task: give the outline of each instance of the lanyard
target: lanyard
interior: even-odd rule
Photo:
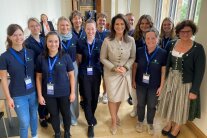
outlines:
[[[69,48],[70,47],[70,43],[72,39],[68,40],[67,45],[66,46],[64,42],[62,42],[62,46],[66,52]]]
[[[147,64],[146,73],[147,75],[150,63],[152,60],[156,55],[158,51],[158,47],[156,47],[155,51],[152,55],[152,56],[149,57],[148,53],[147,55],[147,50],[145,46],[145,55],[147,60]]]
[[[91,60],[92,52],[94,48],[95,44],[95,39],[94,39],[92,44],[92,48],[90,48],[90,44],[88,42],[87,44],[88,48],[89,60],[89,67],[91,64]]]
[[[162,40],[162,47],[163,47],[163,49],[166,49],[166,46],[167,46],[168,42],[170,41],[170,38],[167,38],[167,39],[163,38],[163,40]],[[167,42],[166,41],[167,41]],[[166,42],[166,43],[165,43]]]
[[[144,37],[142,37],[142,42],[143,46],[147,47],[146,46],[146,43]]]
[[[104,38],[103,36],[105,35],[106,31],[106,29],[104,29],[104,31],[102,33],[98,31],[97,32],[99,36],[99,37],[102,41]],[[102,35],[100,35],[101,33]]]
[[[40,42],[38,42],[38,46],[42,49],[43,49],[43,42],[40,38]]]
[[[49,72],[49,77],[48,78],[49,82],[52,82],[52,72],[55,64],[58,58],[58,56],[55,56],[55,58],[53,62],[51,64],[51,60],[48,56],[48,60]]]
[[[19,63],[25,67],[25,75],[28,76],[27,71],[27,52],[25,48],[24,49],[24,61],[19,57],[13,48],[11,48],[9,49],[11,53]]]

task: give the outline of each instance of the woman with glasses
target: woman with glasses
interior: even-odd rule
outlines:
[[[169,53],[167,61],[166,70],[166,74],[165,83],[162,90],[161,94],[159,98],[160,102],[159,101],[158,111],[162,117],[168,121],[165,127],[163,129],[161,134],[166,135],[171,138],[175,138],[179,133],[182,125],[186,123],[188,119],[191,121],[196,118],[200,118],[200,87],[204,73],[206,60],[204,49],[202,45],[192,40],[192,36],[196,34],[197,30],[197,27],[193,21],[189,20],[184,20],[175,27],[176,33],[179,39],[174,41],[169,42],[168,46],[169,48]]]

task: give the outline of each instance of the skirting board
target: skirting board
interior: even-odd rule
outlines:
[[[187,127],[189,127],[191,129],[198,138],[207,138],[207,136],[196,126],[193,122],[189,121],[187,121],[187,125],[186,123]]]

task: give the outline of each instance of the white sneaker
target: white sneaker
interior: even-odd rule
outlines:
[[[136,117],[137,115],[137,110],[136,112],[135,108],[131,111],[130,116],[132,117]]]
[[[154,133],[154,129],[153,124],[149,124],[147,125],[148,133],[148,134],[153,135]]]
[[[105,93],[104,95],[103,93],[102,102],[103,104],[107,104],[108,102],[107,93]]]
[[[136,126],[136,131],[140,133],[142,133],[144,130],[143,122],[138,122]]]

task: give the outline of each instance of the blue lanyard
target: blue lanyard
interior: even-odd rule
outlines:
[[[38,46],[42,49],[43,49],[43,42],[40,38],[40,42],[38,42]]]
[[[52,63],[51,65],[51,61],[49,57],[48,58],[49,73],[49,77],[48,78],[49,82],[52,82],[52,72],[54,68],[54,66],[58,58],[58,56],[55,56],[55,58],[53,62]]]
[[[142,42],[143,46],[146,46],[146,43],[144,37],[142,37]]]
[[[90,48],[90,44],[88,42],[87,44],[88,48],[89,60],[89,67],[91,64],[91,60],[92,52],[94,48],[95,44],[95,39],[94,39],[92,44],[92,48]]]
[[[155,50],[156,51],[152,54],[153,55],[149,57],[147,53],[147,50],[145,46],[145,55],[147,60],[147,64],[146,73],[147,75],[150,63],[154,57],[155,57],[157,53],[159,48],[157,46]]]
[[[168,43],[170,40],[170,38],[164,39],[166,38],[163,38],[162,43],[163,50],[164,48],[165,50]],[[167,41],[165,44],[166,39]]]
[[[27,72],[27,52],[25,48],[24,49],[24,61],[22,61],[22,60],[17,54],[13,48],[9,48],[9,50],[11,53],[19,63],[25,67],[25,75],[27,76],[28,75]]]
[[[103,29],[105,30],[101,33],[102,32],[97,31],[98,34],[100,39],[103,40],[103,36],[105,35],[106,31],[106,29]],[[102,36],[101,38],[100,32],[102,35]]]
[[[70,43],[72,39],[71,39],[69,40],[68,41],[66,46],[64,43],[65,42],[62,42],[62,46],[66,52],[69,48],[70,47]]]

